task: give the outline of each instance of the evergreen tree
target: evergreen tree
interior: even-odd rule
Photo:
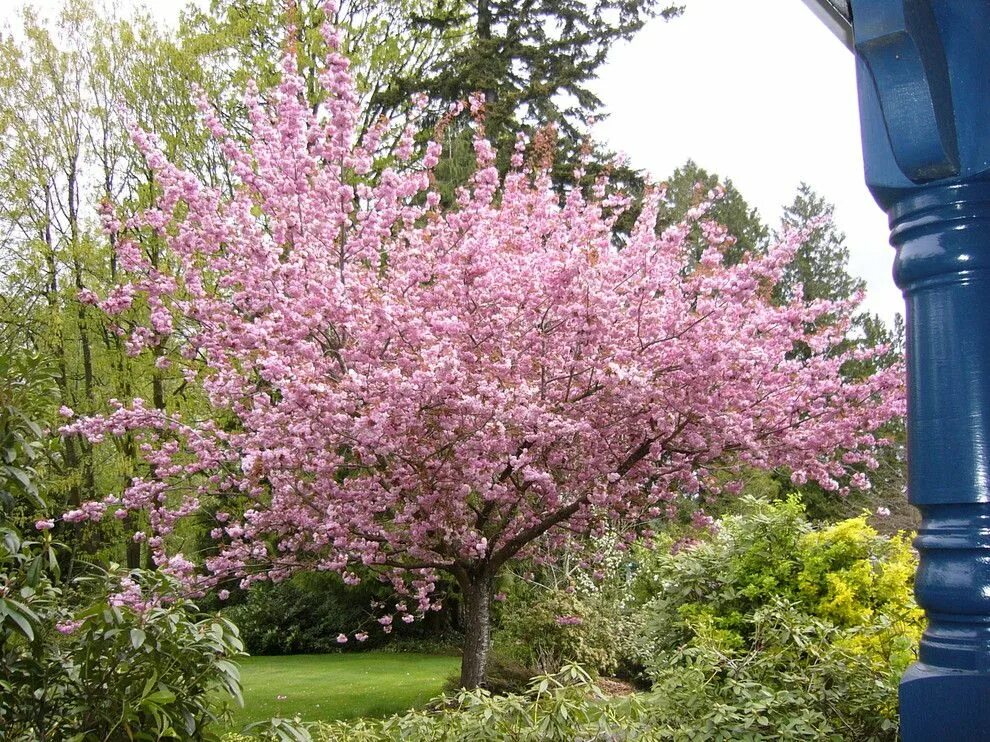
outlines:
[[[405,93],[423,92],[443,101],[460,100],[475,92],[484,92],[487,103],[486,129],[489,136],[499,140],[515,131],[520,124],[532,126],[552,121],[567,142],[580,142],[586,134],[589,121],[601,112],[602,102],[588,87],[615,42],[629,40],[651,17],[673,18],[681,9],[660,0],[524,0],[467,0],[456,11],[441,0],[437,0],[433,11],[416,17],[420,25],[443,30],[467,21],[471,31],[457,57],[431,77],[399,79],[396,86]]]
[[[813,191],[807,183],[801,183],[793,203],[785,208],[782,221],[785,228],[811,227],[809,237],[802,245],[788,267],[782,281],[777,288],[775,298],[781,302],[794,297],[797,287],[801,285],[805,301],[823,299],[836,301],[847,300],[865,289],[865,281],[848,273],[849,250],[845,243],[846,236],[835,226],[833,219],[834,207]]]
[[[613,180],[635,191],[642,187],[642,179],[631,169],[613,167],[611,154],[589,143],[589,124],[602,113],[602,102],[589,87],[612,45],[631,38],[651,17],[674,18],[681,10],[663,0],[549,0],[432,0],[342,0],[331,22],[344,31],[342,49],[351,62],[361,101],[361,136],[379,119],[404,123],[410,111],[409,101],[417,94],[428,96],[427,121],[440,124],[451,106],[478,92],[485,94],[485,131],[497,148],[502,171],[506,167],[518,130],[535,136],[537,128],[552,125],[554,133],[554,180],[562,188],[574,183],[574,171],[583,164],[589,181],[607,167]],[[288,5],[275,0],[213,0],[209,13],[190,9],[183,25],[183,35],[212,68],[226,72],[233,88],[254,77],[263,89],[279,78],[278,60],[291,40],[311,105],[318,105],[321,93],[316,76],[316,63],[327,51],[317,29],[324,18],[321,0],[300,0]],[[452,177],[451,187],[464,183],[473,158],[466,114],[443,124],[448,133],[444,157],[451,162],[440,174]]]
[[[804,302],[819,300],[848,301],[865,289],[865,281],[850,274],[848,269],[849,251],[845,236],[833,222],[834,207],[807,184],[802,182],[791,205],[785,208],[782,225],[789,228],[808,228],[810,236],[801,246],[784,272],[782,281],[775,289],[774,299],[780,304],[793,299],[800,286]],[[879,434],[893,441],[878,457],[879,468],[869,474],[872,489],[855,493],[844,500],[837,500],[812,482],[800,489],[809,514],[814,519],[833,520],[854,516],[864,509],[882,508],[891,512],[890,529],[917,526],[917,515],[905,499],[906,474],[905,457],[906,433],[903,420],[898,418],[889,422]],[[860,311],[853,318],[849,335],[834,352],[843,352],[854,346],[873,349],[885,346],[886,351],[872,355],[868,361],[849,360],[842,368],[842,375],[849,379],[867,378],[878,370],[903,361],[903,329],[898,315],[892,330],[879,315]]]
[[[734,243],[726,250],[726,262],[734,265],[745,257],[762,254],[768,246],[769,232],[755,208],[750,207],[743,196],[730,180],[722,181],[718,175],[707,171],[690,159],[664,182],[668,202],[661,208],[658,219],[658,227],[663,228],[679,223],[689,210],[711,199],[711,194],[718,190],[722,191],[722,196],[714,201],[704,219],[713,221],[725,228],[734,239]],[[692,231],[691,240],[694,247],[692,260],[697,262],[706,243],[699,225],[695,224]]]

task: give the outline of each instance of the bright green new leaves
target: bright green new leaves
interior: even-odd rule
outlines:
[[[817,529],[806,521],[799,500],[793,498],[774,504],[746,499],[744,514],[723,519],[716,534],[672,553],[644,551],[635,589],[643,602],[633,644],[658,694],[670,700],[669,728],[705,730],[707,739],[740,739],[752,734],[789,739],[853,738],[859,740],[896,738],[896,681],[914,656],[923,625],[923,613],[914,602],[911,585],[917,560],[905,536],[883,537],[862,516]]]

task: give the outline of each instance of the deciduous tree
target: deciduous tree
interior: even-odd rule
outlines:
[[[232,197],[168,161],[152,134],[133,132],[161,189],[154,206],[110,229],[118,231],[120,264],[129,279],[100,302],[112,314],[142,301],[150,319],[127,340],[134,353],[170,337],[183,345],[183,373],[200,378],[212,405],[212,419],[196,420],[133,401],[98,417],[70,422],[64,430],[97,443],[106,436],[138,431],[151,473],[122,491],[64,514],[69,522],[140,511],[149,513],[147,538],[162,569],[203,586],[222,578],[277,579],[303,568],[334,570],[355,581],[354,564],[378,571],[408,597],[378,620],[384,630],[435,607],[434,584],[439,572],[452,574],[462,591],[467,623],[461,681],[468,688],[483,682],[490,639],[490,604],[497,574],[538,542],[562,545],[578,534],[633,533],[644,520],[663,518],[673,500],[733,492],[724,471],[785,466],[797,482],[812,478],[831,491],[864,484],[862,474],[847,480],[848,467],[875,462],[876,430],[900,410],[901,375],[895,367],[852,381],[838,374],[849,354],[825,353],[847,332],[851,302],[772,303],[772,290],[804,236],[793,232],[764,254],[730,265],[722,259],[728,236],[714,223],[702,227],[708,243],[694,271],[683,271],[693,225],[704,219],[705,203],[659,235],[655,229],[660,193],[652,194],[621,250],[612,234],[626,201],[601,180],[589,194],[573,188],[561,204],[546,168],[528,172],[520,140],[509,173],[500,178],[493,148],[479,132],[474,139],[478,167],[452,207],[443,208],[430,180],[441,146],[430,144],[422,160],[371,176],[374,135],[357,146],[358,100],[345,57],[333,51],[318,77],[327,94],[318,111],[307,104],[296,60],[287,55],[279,88],[263,104],[253,89],[245,99],[252,130],[247,146],[230,137],[206,102],[202,110],[239,180]],[[217,546],[199,577],[194,555],[183,555],[178,522],[192,515],[211,519]],[[138,236],[153,233],[168,242],[172,269],[153,265],[134,245]],[[400,137],[399,158],[411,156],[414,131]],[[809,356],[792,357],[796,342],[814,349]],[[340,48],[336,32],[325,29],[331,49]]]

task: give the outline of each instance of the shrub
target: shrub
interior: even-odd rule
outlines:
[[[225,610],[225,615],[237,624],[248,652],[253,655],[279,655],[377,648],[386,643],[394,644],[396,640],[443,640],[443,618],[431,611],[425,619],[408,624],[396,621],[392,635],[382,633],[376,619],[381,614],[372,607],[372,603],[384,604],[395,599],[394,588],[369,579],[356,586],[346,586],[337,573],[319,572],[297,573],[280,583],[259,582],[244,593],[242,602]],[[339,634],[352,634],[363,627],[367,629],[368,638],[364,643],[352,641],[342,645],[336,641]]]
[[[558,673],[534,678],[525,693],[497,696],[484,689],[464,691],[436,702],[437,707],[380,720],[361,720],[320,725],[314,732],[314,738],[322,742],[383,742],[390,740],[485,742],[492,740],[513,740],[517,742],[571,742],[575,740],[661,740],[651,729],[647,704],[634,697],[611,699],[604,697],[588,674],[575,665],[567,665]]]
[[[676,739],[732,740],[750,739],[819,740],[823,739],[890,740],[897,739],[896,696],[898,673],[889,667],[880,671],[867,655],[843,647],[850,636],[870,636],[874,629],[844,630],[807,614],[788,601],[777,600],[751,615],[752,641],[742,644],[726,642],[725,636],[707,625],[695,624],[697,632],[689,643],[672,650],[659,652],[649,664],[654,683],[652,694],[657,700],[654,719],[657,729]]]
[[[733,739],[754,733],[791,739],[816,739],[836,735],[856,739],[893,739],[896,735],[896,681],[913,657],[922,628],[922,613],[913,601],[911,581],[916,561],[905,536],[882,537],[861,516],[816,530],[806,521],[799,501],[793,497],[775,504],[748,499],[745,514],[724,518],[716,535],[678,550],[645,554],[634,591],[642,603],[635,616],[634,650],[668,712],[662,723],[673,733],[678,729],[709,730],[700,737]]]
[[[65,668],[70,661],[70,655],[55,629],[56,623],[66,616],[61,608],[62,591],[55,583],[57,564],[47,538],[42,542],[23,539],[15,528],[0,528],[0,657],[0,727],[13,739],[59,739],[68,731],[61,715],[51,711],[63,708],[71,700],[73,688]]]
[[[0,670],[0,718],[5,732],[13,739],[65,740],[216,739],[210,728],[223,714],[223,698],[240,698],[239,672],[232,660],[242,653],[236,627],[225,618],[200,615],[194,605],[183,598],[149,605],[124,605],[122,595],[110,599],[107,593],[113,582],[101,580],[102,593],[91,607],[72,617],[67,607],[72,596],[43,573],[31,584],[30,572],[37,544],[20,542],[18,551],[10,553],[15,541],[8,536],[0,553],[0,584],[20,595],[18,620],[9,610],[0,626],[3,666]],[[163,593],[175,586],[161,573],[132,573],[127,577],[128,597],[135,600],[139,591]]]
[[[613,624],[609,619],[611,614],[601,602],[591,597],[559,589],[515,590],[500,613],[499,627],[493,640],[499,653],[541,673],[556,673],[567,663],[574,663],[597,673],[610,674],[616,669],[619,659],[614,638]]]
[[[37,466],[45,461],[44,453],[53,447],[53,440],[44,433],[41,422],[56,391],[53,372],[41,358],[34,355],[0,352],[0,519],[5,525],[25,524],[32,513],[45,510],[46,504],[39,491]]]
[[[171,597],[167,602],[133,606],[99,602],[79,616],[83,623],[72,636],[72,671],[82,695],[69,709],[87,735],[80,739],[133,739],[137,733],[151,739],[211,739],[210,728],[222,715],[218,694],[240,701],[239,669],[233,660],[244,653],[236,626],[224,617],[199,615],[195,605],[186,600]],[[161,573],[131,573],[129,584],[142,586],[144,594],[175,595],[175,585]]]
[[[173,596],[167,603],[150,596],[176,595],[177,584],[162,572],[132,572],[120,578],[104,571],[66,582],[59,569],[60,544],[53,540],[54,521],[43,516],[47,507],[37,466],[52,443],[36,420],[47,404],[52,388],[51,374],[36,359],[0,357],[0,728],[3,739],[32,740],[126,740],[211,739],[210,726],[219,718],[223,697],[240,698],[239,671],[232,660],[242,652],[235,625],[222,618],[204,616],[191,602]],[[89,608],[77,610],[91,599]]]
[[[493,639],[495,650],[502,660],[533,669],[530,675],[558,673],[565,665],[576,665],[594,674],[611,675],[623,669],[625,654],[621,638],[628,634],[629,622],[627,606],[630,602],[631,559],[628,552],[617,547],[621,540],[617,533],[589,541],[584,552],[570,551],[551,560],[536,559],[524,565],[522,570],[510,572],[503,581],[504,599],[496,603],[496,629]]]

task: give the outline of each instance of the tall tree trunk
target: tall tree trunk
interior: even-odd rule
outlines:
[[[478,38],[484,41],[490,41],[492,38],[492,12],[490,6],[489,0],[479,0],[477,4],[477,16],[476,31]]]
[[[45,246],[44,259],[48,274],[45,289],[45,295],[53,326],[51,334],[49,351],[56,359],[58,371],[56,378],[62,404],[70,407],[73,403],[67,363],[59,300],[58,268],[54,238],[52,231],[52,214],[51,183],[44,186],[44,215],[41,238]],[[64,453],[64,462],[69,474],[69,491],[70,503],[77,508],[83,501],[83,495],[78,482],[74,475],[80,468],[80,456],[76,446],[76,436],[63,436],[61,440]]]
[[[457,576],[463,595],[464,617],[464,638],[460,682],[462,688],[473,689],[482,685],[485,680],[491,642],[491,605],[496,576],[486,568],[478,572]]]
[[[83,268],[80,254],[78,160],[79,146],[77,134],[73,153],[70,157],[67,175],[67,198],[70,242],[74,281],[77,292],[84,289]],[[92,350],[85,305],[76,299],[76,315],[83,366],[83,386],[86,399],[86,414],[92,414],[94,410],[94,374]],[[96,499],[97,493],[92,445],[82,437],[79,441],[82,458],[84,497],[88,500]]]

